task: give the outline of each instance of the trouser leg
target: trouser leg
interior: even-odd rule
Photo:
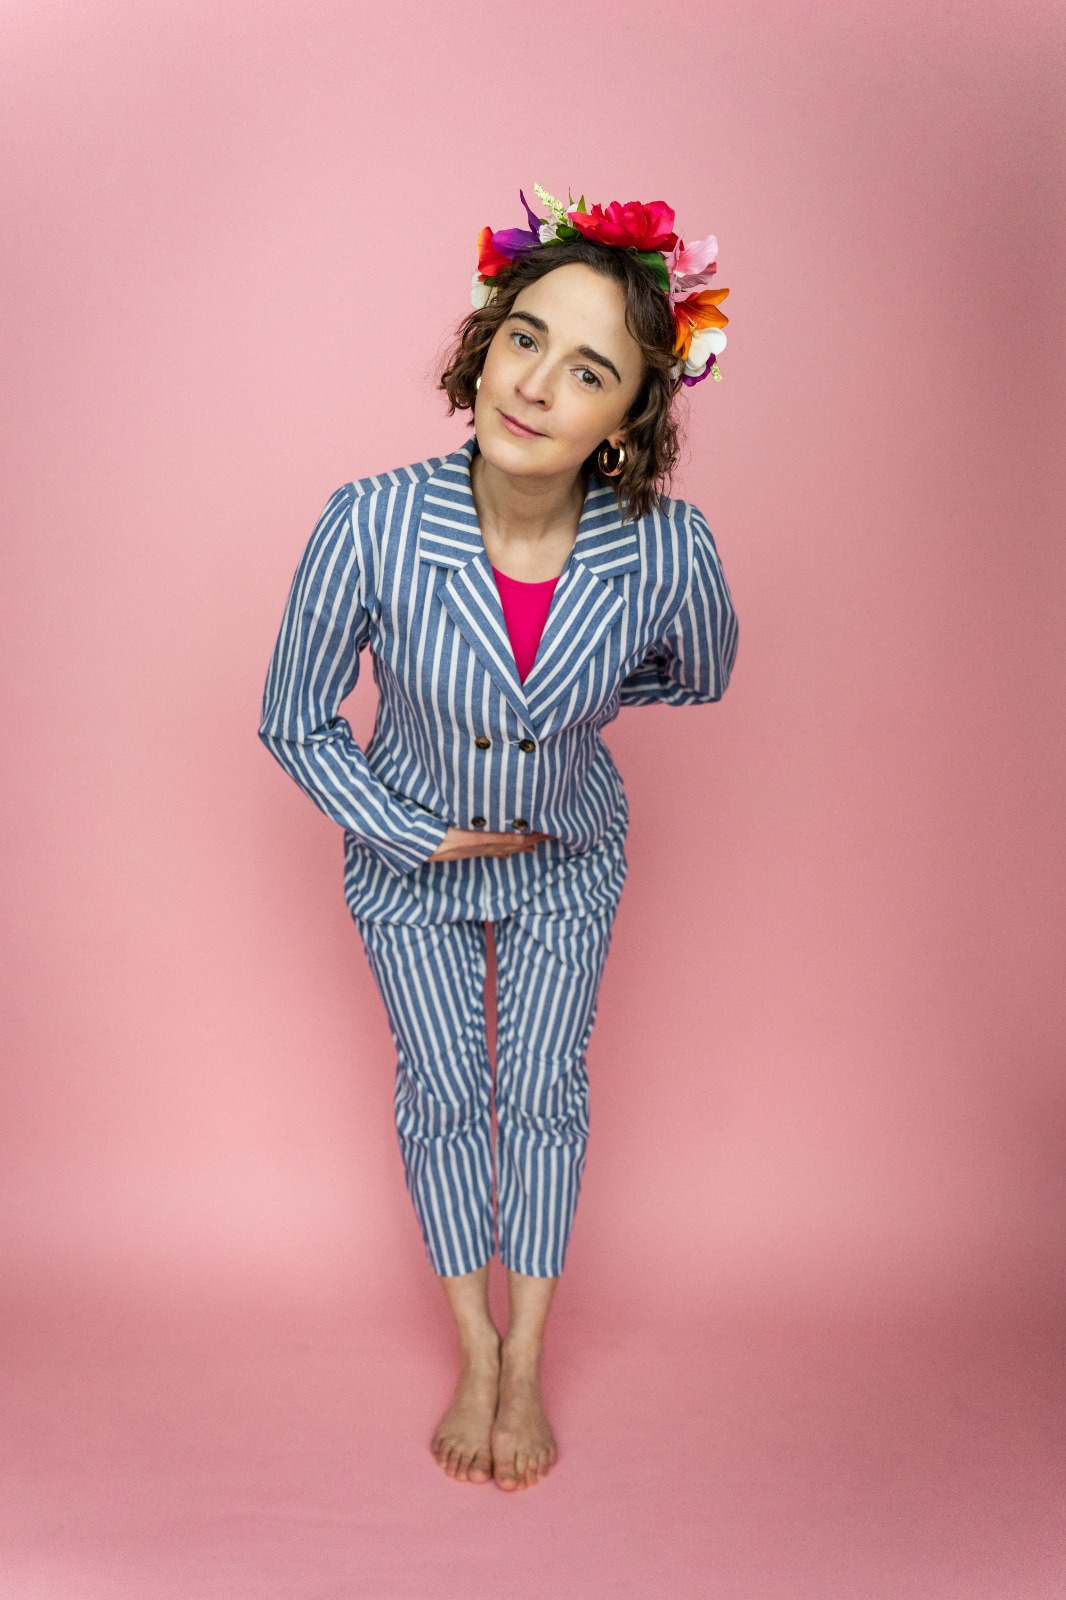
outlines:
[[[493,1254],[491,1108],[492,1078],[486,1036],[484,985],[487,966],[485,929],[481,922],[463,921],[423,927],[368,923],[355,919],[384,1003],[397,1053],[395,1116],[406,1181],[434,1272],[444,1276],[466,1273],[483,1265]]]
[[[562,1272],[585,1162],[588,1131],[588,1084],[585,1053],[596,1014],[599,985],[609,946],[614,914],[614,909],[585,917],[521,912],[495,923],[497,974],[497,1214],[500,1258],[509,1269],[533,1276],[553,1277]]]

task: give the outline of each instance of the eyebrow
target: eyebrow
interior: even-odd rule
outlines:
[[[609,370],[620,384],[622,380],[616,367],[610,360],[587,345],[582,345],[575,348],[577,353]],[[520,319],[527,322],[539,331],[546,334],[550,331],[547,323],[542,319],[526,312],[520,311],[512,311],[506,320]]]

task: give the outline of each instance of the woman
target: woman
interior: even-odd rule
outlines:
[[[599,733],[624,705],[710,703],[723,695],[736,657],[737,622],[713,537],[699,509],[660,490],[678,455],[672,403],[680,388],[709,374],[724,343],[723,290],[707,291],[718,246],[713,237],[684,249],[665,203],[566,207],[536,186],[550,216],[528,213],[529,230],[481,231],[472,302],[440,387],[473,417],[473,436],[452,453],[340,486],[325,505],[295,575],[267,679],[259,736],[287,772],[345,832],[345,895],[386,1008],[398,1058],[394,1107],[405,1176],[431,1263],[454,1314],[462,1360],[454,1397],[431,1439],[434,1457],[452,1478],[518,1490],[541,1479],[558,1455],[538,1383],[546,1320],[567,1250],[586,1153],[588,1095],[585,1056],[626,863],[627,804],[619,773]],[[356,684],[363,647],[369,646],[381,702],[365,754],[337,709]],[[494,924],[497,976],[496,1142],[491,1141],[492,1078],[485,1034],[486,921]],[[496,1244],[508,1275],[510,1320],[502,1341],[489,1312],[488,1263]]]

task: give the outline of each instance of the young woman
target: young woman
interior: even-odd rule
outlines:
[[[737,620],[714,540],[699,509],[662,491],[678,455],[673,403],[680,388],[710,374],[725,343],[712,237],[684,248],[665,203],[565,207],[536,185],[550,215],[539,219],[524,200],[530,229],[482,230],[472,301],[441,383],[451,406],[473,412],[473,435],[452,453],[341,485],[327,501],[296,571],[267,677],[259,736],[292,778],[344,831],[344,892],[388,1015],[397,1054],[395,1115],[406,1180],[431,1263],[454,1314],[462,1360],[454,1397],[431,1439],[435,1459],[452,1478],[514,1490],[538,1482],[558,1456],[538,1383],[546,1320],[568,1247],[589,1132],[586,1048],[626,866],[628,808],[620,775],[599,733],[625,705],[711,703],[726,691],[737,649]],[[365,754],[337,709],[357,682],[361,650],[368,646],[381,701]],[[493,922],[497,968],[497,1071],[493,1087],[484,1016],[487,922]],[[488,1262],[496,1247],[508,1274],[510,1319],[502,1341],[488,1309]]]

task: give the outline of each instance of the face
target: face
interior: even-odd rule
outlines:
[[[578,471],[583,461],[606,440],[615,448],[625,440],[624,418],[644,379],[642,351],[625,326],[625,296],[620,286],[581,262],[554,269],[519,293],[510,312],[487,349],[473,415],[480,452],[495,466],[509,474],[548,476]]]

